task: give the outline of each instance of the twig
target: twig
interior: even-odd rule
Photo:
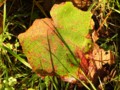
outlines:
[[[97,30],[97,34],[99,32],[108,18],[111,14],[112,12],[112,10],[110,10],[103,22],[102,22],[100,26]]]

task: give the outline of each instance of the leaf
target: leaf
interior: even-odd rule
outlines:
[[[76,79],[86,80],[85,79],[81,72],[83,70],[86,75],[88,71],[84,69],[88,69],[88,63],[87,59],[85,59],[84,53],[89,52],[90,48],[91,44],[92,46],[92,40],[86,36],[90,35],[89,34],[90,24],[91,15],[92,15],[89,11],[85,12],[82,11],[73,6],[74,5],[70,2],[66,2],[66,3],[58,5],[54,5],[50,13],[51,13],[52,19],[47,18],[43,19],[39,19],[35,20],[31,27],[25,32],[19,35],[18,37],[23,50],[23,51],[27,57],[28,61],[32,67],[33,71],[34,71],[39,75],[42,77],[44,77],[48,75],[53,76],[55,75],[60,77],[62,80],[74,83],[74,82],[78,81]],[[84,59],[82,61],[81,59],[84,55]],[[86,66],[84,68],[82,65],[82,64]],[[79,52],[83,51],[82,52],[82,53]],[[83,17],[84,15],[84,19]]]

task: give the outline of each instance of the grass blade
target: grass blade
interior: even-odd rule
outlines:
[[[31,69],[33,68],[22,58],[13,51],[11,50],[5,46],[0,46],[2,49],[6,50],[12,55],[16,58],[22,63],[26,66],[30,68]]]

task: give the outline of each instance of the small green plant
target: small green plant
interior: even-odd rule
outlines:
[[[12,77],[9,77],[8,80],[3,80],[3,84],[4,86],[2,87],[6,87],[3,89],[8,90],[15,90],[15,88],[14,87],[17,82],[17,79]]]

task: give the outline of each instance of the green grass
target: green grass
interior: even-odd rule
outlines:
[[[14,1],[9,1],[3,5],[0,10],[2,11],[3,15],[3,32],[0,36],[0,90],[68,90],[72,87],[72,90],[76,90],[79,88],[78,85],[71,84],[66,82],[62,81],[56,77],[52,77],[48,76],[44,80],[39,77],[38,75],[33,72],[32,73],[31,67],[27,61],[26,57],[23,53],[20,46],[17,36],[26,30],[36,18],[42,18],[47,17],[50,15],[43,9],[42,5],[34,0],[33,1],[27,0],[12,0]],[[101,33],[104,35],[100,35],[98,42],[101,47],[107,50],[109,49],[113,51],[116,58],[115,59],[115,64],[114,64],[112,69],[109,73],[116,72],[113,76],[111,75],[110,79],[106,81],[101,81],[103,80],[99,79],[100,84],[102,89],[109,90],[109,86],[110,87],[114,88],[114,90],[119,90],[120,88],[119,84],[120,82],[120,56],[119,47],[120,43],[119,39],[120,35],[117,33],[120,33],[120,25],[119,27],[120,21],[120,4],[119,0],[111,0],[113,1],[108,0],[104,0],[104,2],[99,2],[97,6],[95,6],[95,9],[93,9],[96,14],[95,10],[96,11],[102,11],[95,16],[100,18],[100,27],[101,25],[100,32],[102,28],[103,29],[104,29]],[[91,85],[94,90],[97,90],[91,81],[89,81]],[[91,87],[88,85],[85,90],[90,90]],[[107,32],[107,30],[111,34],[107,35],[103,32]],[[102,22],[106,19],[107,15],[108,17],[106,21],[102,24]],[[110,15],[108,16],[108,12],[112,11]],[[21,5],[17,5],[18,1]],[[31,3],[34,2],[36,3]]]

